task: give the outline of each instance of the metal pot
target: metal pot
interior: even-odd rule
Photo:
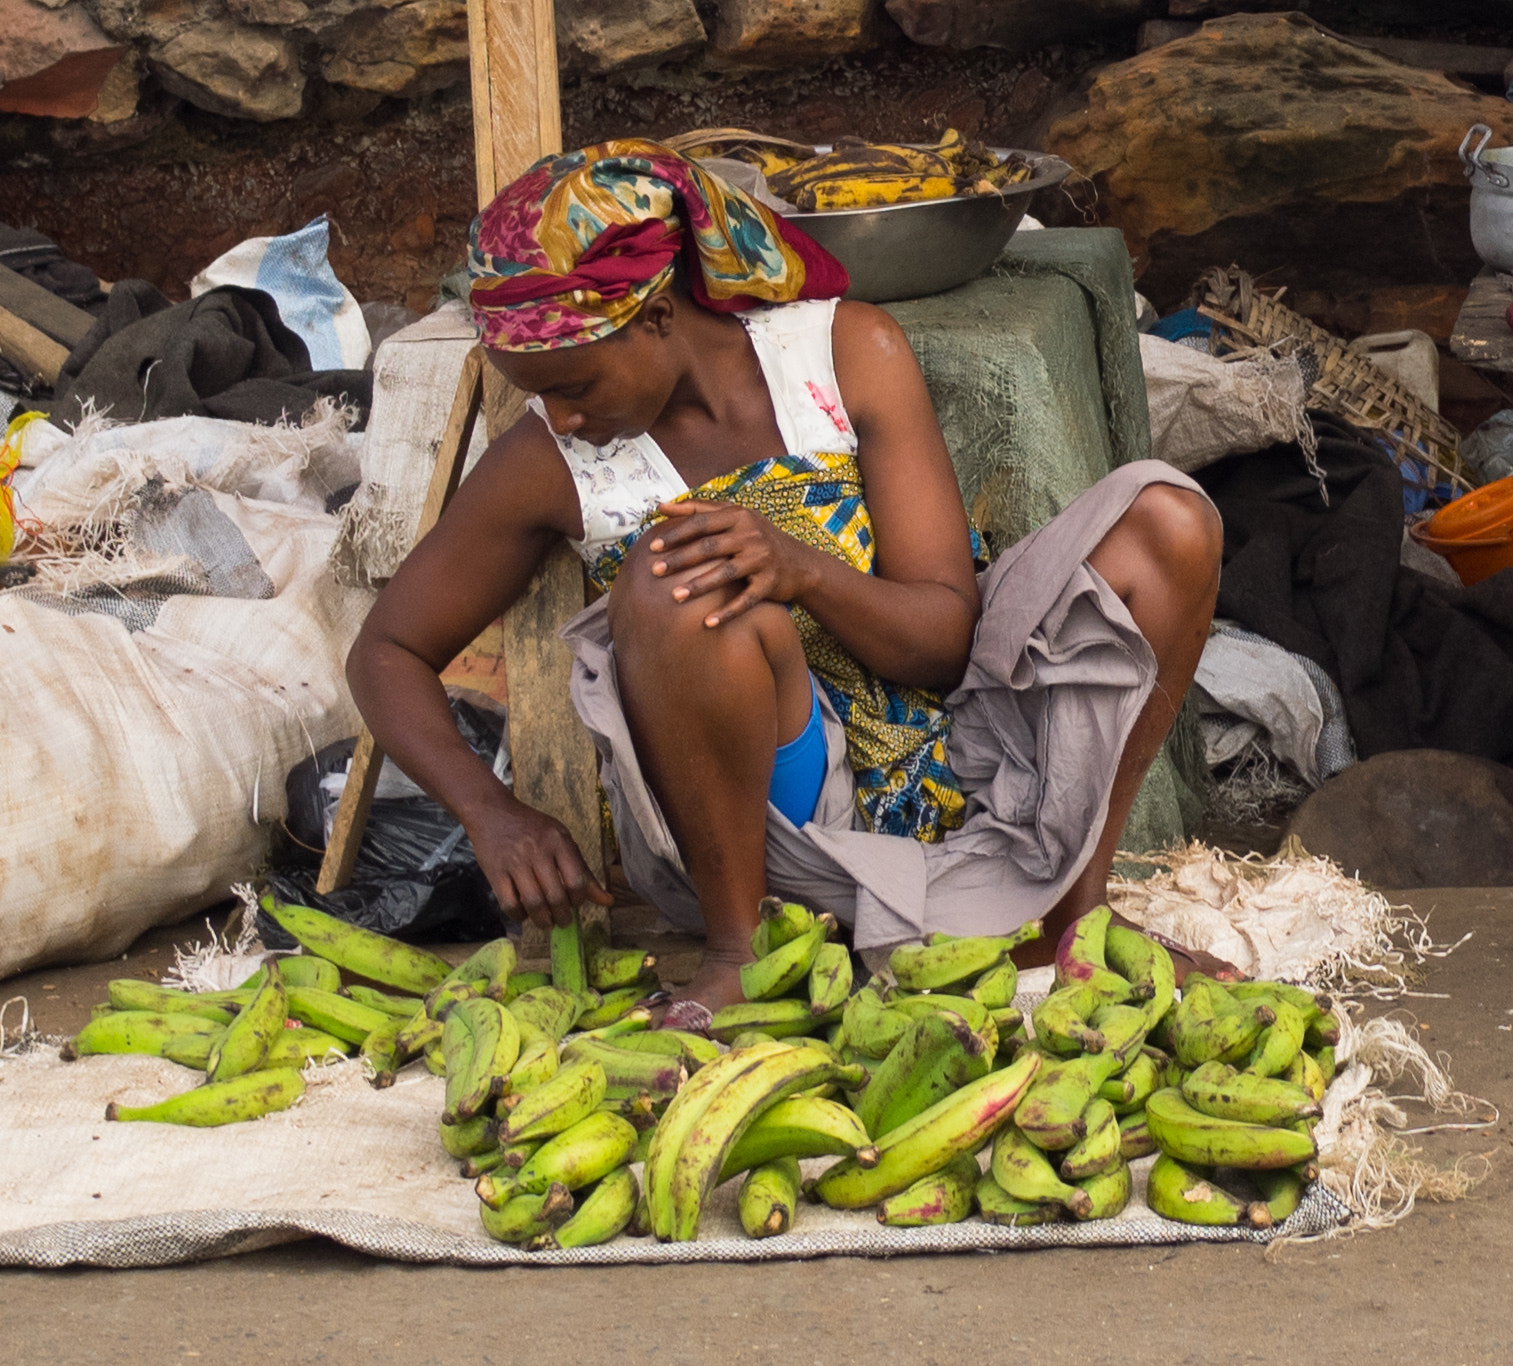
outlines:
[[[1466,168],[1465,173],[1471,184],[1470,230],[1474,248],[1485,264],[1497,271],[1513,273],[1513,146],[1485,150],[1493,135],[1491,129],[1483,124],[1475,124],[1468,131],[1459,148],[1459,156]],[[1475,147],[1468,152],[1473,139],[1477,139]]]

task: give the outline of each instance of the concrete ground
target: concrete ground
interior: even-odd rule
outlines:
[[[314,1240],[216,1262],[159,1270],[0,1271],[0,1361],[9,1366],[214,1361],[219,1366],[331,1363],[394,1366],[466,1362],[770,1363],[1060,1363],[1180,1364],[1283,1361],[1464,1364],[1513,1362],[1513,1133],[1506,1118],[1492,1128],[1414,1138],[1433,1162],[1486,1154],[1489,1175],[1461,1203],[1421,1206],[1393,1230],[1286,1250],[1273,1262],[1253,1246],[1088,1250],[778,1264],[596,1269],[472,1269],[386,1264]],[[1457,1086],[1513,1112],[1513,889],[1402,892],[1445,943],[1473,934],[1450,958],[1431,962],[1410,1010],[1430,1051],[1445,1051]],[[172,964],[171,944],[200,936],[198,922],[147,936],[123,962],[28,974],[0,984],[0,998],[27,995],[42,1030],[62,1033],[78,1027],[110,976],[147,974]]]

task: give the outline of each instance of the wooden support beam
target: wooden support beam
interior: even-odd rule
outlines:
[[[487,204],[502,186],[517,177],[540,157],[561,151],[561,123],[553,0],[468,0],[469,43],[474,119],[477,186],[480,207]]]

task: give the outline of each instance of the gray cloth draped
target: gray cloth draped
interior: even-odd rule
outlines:
[[[769,803],[767,815],[768,890],[830,912],[852,927],[857,948],[884,946],[940,931],[958,934],[1003,933],[1049,911],[1086,865],[1102,832],[1119,757],[1155,680],[1155,657],[1121,601],[1085,560],[1143,489],[1158,482],[1202,493],[1195,481],[1160,461],[1140,461],[1121,466],[1077,497],[1060,515],[1007,549],[979,578],[983,609],[965,678],[947,700],[954,721],[947,753],[967,800],[965,824],[936,845],[862,829],[841,722],[820,691],[829,766],[814,817],[799,829]],[[596,742],[627,881],[675,925],[698,932],[703,923],[695,895],[662,812],[639,767],[620,703],[604,598],[564,625],[561,634],[575,654],[571,698]]]

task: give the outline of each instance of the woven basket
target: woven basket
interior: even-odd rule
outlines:
[[[1458,492],[1474,486],[1458,453],[1459,432],[1370,359],[1349,350],[1346,343],[1280,303],[1281,290],[1274,296],[1261,293],[1250,276],[1233,265],[1228,270],[1213,268],[1200,281],[1193,292],[1198,311],[1215,323],[1210,348],[1219,357],[1263,350],[1280,355],[1296,355],[1309,388],[1306,407],[1329,413],[1382,436],[1391,447],[1398,462],[1414,485],[1449,483]],[[1420,469],[1425,465],[1435,472],[1427,481]]]

